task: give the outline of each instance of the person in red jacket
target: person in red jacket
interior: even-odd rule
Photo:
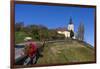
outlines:
[[[26,45],[25,50],[25,54],[29,57],[25,60],[24,65],[30,64],[34,64],[36,61],[37,48],[36,44],[33,42],[31,37],[27,37],[26,39],[25,37],[25,47]]]
[[[37,48],[35,44],[34,43],[30,43],[29,47],[30,46],[29,52],[28,50],[28,56],[30,57],[34,57],[32,56],[36,55],[37,51]]]

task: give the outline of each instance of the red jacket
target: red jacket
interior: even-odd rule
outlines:
[[[36,45],[33,43],[32,44],[31,42],[30,47],[28,54],[30,58],[31,57],[35,55],[36,55],[37,49]]]

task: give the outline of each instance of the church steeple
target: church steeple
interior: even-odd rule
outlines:
[[[72,19],[70,16],[70,20],[69,24],[73,24]]]
[[[68,26],[68,30],[71,31],[71,29],[74,33],[74,25],[72,21],[72,18],[70,16],[70,20]]]

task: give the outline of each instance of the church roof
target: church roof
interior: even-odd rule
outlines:
[[[64,28],[58,28],[55,30],[60,31],[66,31],[68,29]]]
[[[66,28],[58,28],[55,30],[59,31],[63,31],[61,32],[66,31],[70,31]]]

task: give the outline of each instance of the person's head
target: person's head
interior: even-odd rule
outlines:
[[[26,42],[31,41],[32,41],[32,38],[30,37],[25,37],[24,41]]]

